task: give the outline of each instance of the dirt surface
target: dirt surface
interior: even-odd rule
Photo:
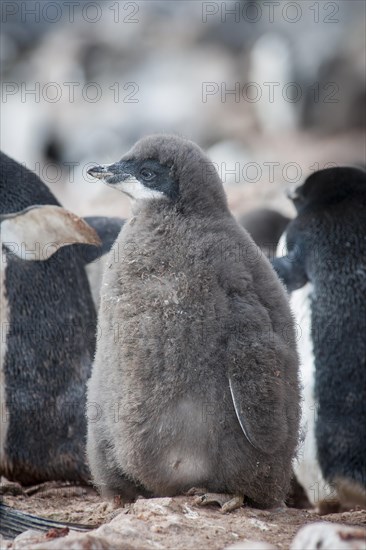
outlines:
[[[313,510],[301,510],[290,508],[273,511],[267,511],[244,507],[224,516],[216,506],[202,508],[195,505],[194,498],[184,496],[172,498],[148,499],[139,499],[134,503],[121,508],[103,500],[92,489],[79,487],[58,487],[50,482],[35,494],[4,495],[4,503],[23,511],[60,521],[81,523],[98,526],[108,523],[109,531],[99,530],[109,545],[105,546],[90,546],[90,548],[113,548],[113,536],[121,536],[121,547],[118,542],[116,548],[149,548],[174,549],[203,548],[222,549],[240,541],[265,541],[280,549],[290,548],[291,542],[301,527],[309,523],[323,521],[356,527],[358,530],[366,527],[366,510],[355,510],[343,513],[320,516]],[[60,538],[57,548],[63,548]],[[45,539],[43,534],[38,542]],[[86,535],[74,535],[80,537]]]

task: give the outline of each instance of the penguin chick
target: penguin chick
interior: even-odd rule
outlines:
[[[283,500],[289,487],[291,464],[298,438],[299,408],[298,364],[292,318],[284,290],[275,274],[248,234],[235,220],[229,211],[222,183],[212,163],[196,144],[176,136],[158,135],[143,138],[118,162],[109,166],[96,166],[88,172],[133,198],[134,219],[124,225],[104,274],[99,320],[101,331],[88,390],[88,432],[87,451],[94,482],[105,496],[121,495],[124,500],[134,499],[137,495],[170,496],[184,493],[193,487],[202,487],[211,493],[234,495],[239,503],[245,495],[250,503],[260,507],[273,507]]]
[[[312,503],[325,512],[337,502],[343,509],[358,505],[366,506],[366,433],[364,427],[366,423],[366,381],[365,376],[366,352],[366,173],[362,170],[350,167],[339,167],[322,170],[313,174],[290,195],[297,210],[297,216],[289,225],[285,235],[287,254],[274,260],[273,265],[291,293],[291,305],[301,330],[299,345],[303,391],[302,428],[304,432],[304,441],[298,457],[294,464],[295,473]]]
[[[120,218],[116,218],[101,216],[91,216],[84,219],[89,225],[95,229],[102,242],[102,246],[98,248],[85,245],[79,245],[84,247],[82,255],[86,263],[86,271],[96,310],[99,310],[100,292],[102,281],[103,272],[105,268],[108,257],[107,253],[112,247],[123,225],[124,220]]]

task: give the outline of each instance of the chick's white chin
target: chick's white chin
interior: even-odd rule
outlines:
[[[120,182],[112,184],[108,184],[108,181],[106,181],[107,185],[116,189],[118,189],[127,195],[134,200],[164,198],[164,193],[147,187],[134,177],[132,176]]]

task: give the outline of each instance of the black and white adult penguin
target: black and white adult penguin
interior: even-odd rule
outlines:
[[[95,347],[96,316],[85,268],[90,246],[81,243],[57,250],[45,243],[55,243],[65,236],[65,230],[69,227],[69,242],[78,242],[78,224],[81,229],[87,225],[74,215],[62,216],[58,201],[36,175],[4,154],[0,152],[0,213],[2,220],[3,240],[1,264],[1,327],[2,331],[0,377],[1,422],[0,435],[0,475],[26,485],[51,480],[63,480],[88,482],[90,478],[85,456],[86,427],[85,412],[86,381],[90,374]],[[14,219],[11,215],[35,205],[49,205],[47,210],[34,210]],[[9,233],[9,228],[22,230],[23,250],[16,249],[17,233]]]
[[[122,229],[104,275],[99,321],[101,332],[88,390],[89,407],[95,406],[94,419],[89,415],[87,453],[95,483],[106,496],[119,495],[128,501],[140,494],[162,496],[181,494],[194,487],[203,488],[198,499],[201,504],[216,500],[226,512],[240,505],[245,497],[255,506],[272,507],[284,500],[289,485],[291,464],[298,438],[299,405],[298,364],[293,323],[285,292],[277,277],[246,231],[237,223],[229,211],[221,180],[207,156],[194,143],[176,136],[157,135],[143,138],[118,162],[109,166],[95,166],[89,173],[133,198],[133,217]]]
[[[366,172],[350,167],[338,167],[317,171],[290,195],[297,210],[297,217],[290,223],[279,247],[280,257],[272,261],[275,269],[291,293],[291,305],[302,334],[298,341],[300,358],[303,393],[302,427],[304,440],[294,467],[297,478],[304,487],[311,502],[325,512],[335,507],[347,507],[357,504],[366,505],[366,338]]]

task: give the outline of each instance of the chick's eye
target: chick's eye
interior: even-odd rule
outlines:
[[[142,168],[140,172],[141,177],[145,180],[152,180],[155,176],[155,174],[150,170],[146,168]]]

